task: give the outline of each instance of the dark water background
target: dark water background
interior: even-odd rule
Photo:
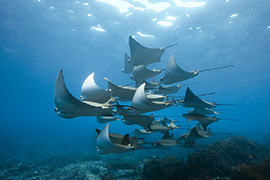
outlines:
[[[156,47],[167,46],[177,42],[178,45],[167,50],[163,56],[160,63],[152,64],[148,68],[165,68],[171,55],[175,54],[177,63],[185,70],[201,69],[234,64],[234,68],[202,73],[197,77],[181,84],[197,82],[190,87],[195,94],[201,94],[209,92],[218,92],[213,95],[203,97],[207,100],[222,103],[236,104],[236,106],[220,107],[226,110],[218,117],[237,119],[237,122],[223,121],[210,125],[216,132],[231,133],[243,136],[261,143],[269,143],[270,79],[270,0],[231,0],[227,2],[223,0],[209,0],[203,7],[177,7],[173,1],[166,1],[172,5],[165,10],[157,12],[150,9],[142,11],[130,8],[128,12],[120,13],[116,7],[97,1],[89,1],[17,0],[8,1],[0,0],[0,99],[1,103],[0,112],[0,153],[1,161],[14,156],[31,157],[38,157],[69,153],[77,153],[92,152],[98,154],[95,150],[96,143],[94,128],[103,128],[105,124],[98,124],[95,117],[81,117],[73,119],[62,119],[55,114],[53,97],[55,80],[60,69],[63,69],[66,85],[70,92],[76,97],[80,97],[80,88],[86,77],[94,71],[97,84],[106,89],[107,83],[102,77],[107,77],[115,83],[121,85],[130,83],[129,75],[122,73],[125,52],[129,53],[128,36],[133,35],[137,41],[148,47]],[[119,122],[112,122],[109,131],[123,134],[131,132],[135,126],[127,126]],[[180,107],[175,107],[154,113],[156,115],[180,115],[190,110]],[[177,17],[172,26],[163,26],[156,23],[166,19],[167,15]],[[157,155],[158,151],[145,151],[146,156]],[[99,26],[103,28],[105,32],[97,31],[91,28]],[[185,150],[175,147],[174,152],[181,154]],[[140,2],[131,2],[135,6],[145,8]],[[193,126],[193,121],[189,124],[179,117],[181,123]],[[185,87],[175,95],[184,95]],[[180,135],[188,130],[180,130],[174,133]],[[213,140],[223,137],[216,135],[209,139]],[[154,36],[144,37],[137,32]],[[157,138],[152,136],[148,139]],[[230,16],[236,14],[235,18]],[[130,12],[134,13],[126,16]]]

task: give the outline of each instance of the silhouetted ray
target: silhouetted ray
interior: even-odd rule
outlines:
[[[124,140],[124,145],[128,143],[127,142],[131,143],[132,144],[146,144],[142,142],[144,141],[144,138],[138,138],[137,136],[131,137],[127,134],[125,136],[121,134],[111,133],[109,133],[109,137],[112,143],[117,144],[122,144]],[[100,136],[101,130],[97,129],[95,130],[97,134],[96,137]],[[127,138],[129,139],[126,139]]]
[[[205,130],[206,130],[207,126],[213,123],[218,121],[220,119],[216,117],[217,116],[211,117],[200,114],[190,113],[186,113],[188,114],[183,114],[183,118],[184,116],[187,120],[188,121],[194,120],[199,121],[204,129]]]
[[[126,86],[118,86],[111,82],[109,79],[105,78],[104,79],[108,81],[108,89],[111,93],[111,95],[115,97],[119,97],[119,100],[124,101],[128,101],[132,100],[133,97],[137,89],[138,88]]]
[[[55,85],[54,98],[55,103],[56,107],[55,110],[57,114],[61,117],[66,118],[72,118],[80,116],[104,116],[111,115],[112,111],[111,107],[107,104],[103,104],[92,102],[82,102],[77,99],[73,96],[70,93],[67,89],[65,84],[62,70],[61,69],[57,77]]]
[[[178,91],[181,87],[180,85],[172,86],[162,86],[160,85],[156,90],[155,88],[155,93],[164,94],[172,94],[178,92]]]
[[[200,130],[199,131],[197,126],[196,126],[194,127],[193,127],[191,131],[188,133],[184,134],[180,136],[180,140],[187,141],[187,142],[191,142],[195,140],[196,139],[204,138],[206,137],[210,137],[210,136],[204,133],[203,134]]]
[[[151,144],[151,145],[156,146],[174,146],[178,145],[178,141],[174,138],[173,133],[172,135],[166,134],[164,135],[163,135],[162,139],[154,142],[152,143]]]
[[[132,108],[133,106],[132,112],[136,114],[141,114],[146,112],[155,111],[166,108],[172,106],[172,102],[166,101],[152,101],[149,99],[147,97],[145,93],[145,83],[138,88],[132,100]]]
[[[173,128],[171,128],[167,126],[155,124],[152,124],[150,128],[151,131],[154,132],[159,132],[165,134],[166,134]]]
[[[192,78],[198,75],[198,71],[194,70],[191,72],[186,71],[182,69],[177,65],[174,55],[172,55],[169,60],[165,73],[164,77],[161,79],[161,83],[166,84],[172,84],[178,82],[184,81],[188,79]]]
[[[156,82],[155,79],[155,78],[154,76],[151,82],[147,82],[146,80],[140,81],[136,81],[136,85],[134,86],[139,87],[141,84],[146,83],[145,90],[148,90],[153,89],[159,86],[160,84],[160,82]]]
[[[97,149],[101,154],[116,153],[120,153],[132,151],[139,148],[138,146],[134,146],[128,142],[129,138],[125,138],[126,136],[122,139],[121,143],[119,143],[119,139],[116,138],[118,143],[113,143],[109,135],[109,124],[107,124],[102,130],[98,136],[97,139]],[[119,136],[118,136],[116,137],[121,137]]]
[[[151,131],[146,130],[144,129],[140,130],[136,128],[135,129],[132,133],[136,135],[146,135],[154,133]]]
[[[211,108],[209,109],[216,107],[216,103],[215,102],[211,103],[208,102],[199,98],[191,91],[189,87],[187,87],[184,99],[178,100],[177,102],[184,107],[188,107],[205,108]]]
[[[145,81],[143,80],[151,78],[161,73],[163,71],[159,69],[155,69],[151,70],[147,69],[144,65],[137,65],[139,66],[135,66],[133,70],[133,74],[129,77],[133,80],[136,81]]]
[[[140,65],[144,65],[146,66],[152,63],[159,62],[162,55],[165,51],[165,48],[149,48],[145,47],[140,44],[131,36],[129,36],[129,43],[131,59],[131,63],[136,66]]]
[[[153,115],[147,116],[149,115],[124,115],[122,122],[128,125],[131,125],[135,124],[139,125],[149,130],[153,121],[154,121],[154,119]]]
[[[95,83],[94,78],[94,72],[88,76],[84,82],[81,89],[81,95],[82,93],[81,100],[84,101],[91,101],[96,102],[103,103],[107,101],[111,98],[110,93],[108,92],[104,89],[100,87]]]

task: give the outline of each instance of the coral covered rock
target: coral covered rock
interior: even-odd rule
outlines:
[[[269,152],[264,150],[255,142],[242,137],[237,136],[233,136],[225,140],[216,142],[208,146],[208,147],[201,151],[196,152],[188,157],[187,163],[195,163],[203,169],[208,171],[211,174],[215,176],[223,176],[230,175],[233,169],[242,164],[248,164],[261,163],[269,156]]]
[[[260,164],[256,164],[247,166],[242,164],[233,172],[232,179],[235,180],[245,179],[246,180],[263,180],[270,179],[270,159],[268,159],[263,162],[265,163]]]
[[[269,152],[256,143],[245,138],[236,136],[234,136],[224,140],[216,142],[201,150],[189,156],[186,162],[182,162],[175,159],[171,157],[167,157],[163,159],[157,158],[153,158],[146,160],[144,160],[140,166],[141,170],[141,177],[149,180],[156,179],[154,180],[165,179],[217,179],[221,178],[226,179],[231,179],[233,172],[235,177],[237,176],[240,177],[242,171],[244,175],[246,170],[241,165],[245,166],[257,163],[261,163],[269,157]],[[263,174],[262,177],[269,175],[265,172],[259,173],[269,167],[266,163],[263,167],[257,166],[262,168],[257,168],[253,174]],[[238,174],[235,173],[235,170],[240,167],[240,170]]]
[[[159,158],[154,158],[146,160],[148,161],[145,160],[142,170],[141,176],[145,179],[152,180],[177,179],[187,179],[191,178],[191,174],[197,177],[201,175],[203,173],[199,167],[198,168],[196,164],[187,164],[184,162],[179,161],[172,157],[167,157],[163,159]]]

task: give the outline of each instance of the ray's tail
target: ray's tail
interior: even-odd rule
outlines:
[[[177,45],[177,43],[175,43],[173,44],[168,46],[163,49],[168,49],[169,48]]]
[[[229,65],[225,66],[212,68],[201,70],[198,71],[200,72],[205,72],[214,70],[223,69],[227,68],[234,67],[234,65]]]

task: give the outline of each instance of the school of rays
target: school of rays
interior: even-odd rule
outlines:
[[[94,77],[94,72],[87,77],[82,86],[80,99],[75,98],[68,90],[65,84],[62,69],[58,74],[55,85],[54,99],[55,105],[55,111],[57,115],[63,118],[73,118],[81,116],[96,116],[98,123],[107,123],[102,130],[96,129],[97,136],[97,150],[102,154],[127,152],[139,149],[148,148],[158,148],[175,146],[186,147],[198,147],[194,140],[209,137],[213,135],[208,126],[213,123],[218,122],[221,118],[216,117],[219,113],[214,109],[219,105],[215,102],[208,102],[198,97],[204,95],[195,95],[187,86],[184,98],[177,99],[173,96],[168,96],[168,94],[176,94],[181,87],[181,84],[173,85],[172,84],[181,82],[195,77],[201,72],[231,67],[232,65],[201,70],[186,71],[179,67],[173,54],[169,60],[166,69],[147,69],[148,64],[160,62],[160,59],[166,49],[176,45],[174,44],[164,48],[151,48],[145,47],[139,43],[131,36],[129,36],[130,58],[127,52],[124,57],[124,67],[121,72],[128,74],[133,74],[129,77],[137,84],[133,87],[125,85],[116,85],[107,78],[103,78],[109,83],[107,89],[103,89],[96,84]],[[178,106],[194,108],[182,116],[188,121],[199,121],[196,125],[189,129],[187,133],[175,138],[172,132],[181,128],[177,121],[164,116],[156,120],[155,114],[147,115],[145,113],[153,112],[173,106]],[[135,128],[133,132],[134,138],[127,134],[123,135],[109,132],[109,128],[110,122],[120,121],[127,125],[139,125],[141,129]],[[146,142],[144,136],[152,133],[163,133],[162,139],[152,142]],[[165,71],[163,78],[156,82],[155,77]],[[129,105],[121,105],[122,102],[129,103]],[[145,80],[153,78],[151,82]]]

